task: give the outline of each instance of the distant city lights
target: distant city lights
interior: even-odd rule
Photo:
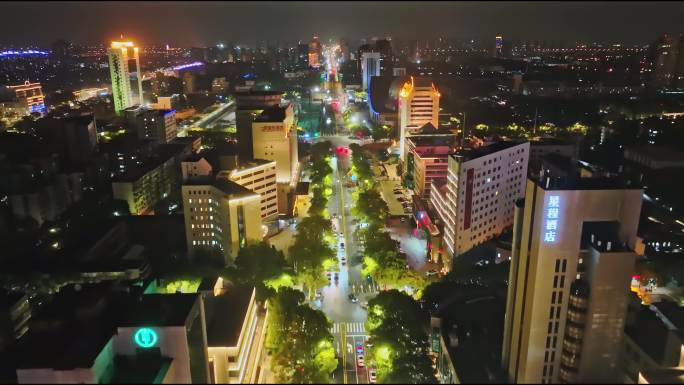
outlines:
[[[48,55],[48,52],[43,51],[31,50],[13,51],[15,50],[8,50],[4,51],[0,51],[0,57],[11,56],[21,56],[40,55]]]
[[[204,65],[204,63],[200,62],[195,62],[187,64],[186,64],[173,67],[172,69],[176,71],[188,68],[190,68]]]

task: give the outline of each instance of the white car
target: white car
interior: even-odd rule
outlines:
[[[376,383],[377,380],[376,369],[370,369],[369,372],[369,379],[370,383]]]
[[[357,365],[360,367],[364,367],[365,365],[364,360],[364,356],[360,355],[358,356],[357,357]]]

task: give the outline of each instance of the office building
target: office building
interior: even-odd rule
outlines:
[[[430,196],[430,200],[440,220],[443,231],[443,243],[447,255],[443,255],[445,269],[450,271],[453,258],[494,237],[513,224],[514,201],[525,196],[524,183],[526,177],[529,152],[529,142],[502,141],[475,149],[463,149],[449,156],[446,184],[438,180],[433,180]]]
[[[298,70],[299,69],[305,69],[309,67],[308,56],[309,49],[308,44],[304,44],[300,43],[297,46],[297,57],[296,61]]]
[[[317,36],[314,36],[308,47],[308,65],[312,68],[318,68],[321,66],[322,52],[322,48]]]
[[[42,87],[40,83],[32,83],[27,80],[22,85],[7,86],[7,89],[14,92],[17,108],[20,110],[26,111],[21,115],[27,115],[36,112],[42,114],[46,112],[46,108],[44,102],[44,96],[42,92]]]
[[[73,164],[78,164],[85,163],[94,155],[97,145],[97,128],[95,119],[93,114],[85,114],[87,115],[60,117],[45,117],[37,122],[38,130],[42,136],[48,140],[52,147],[53,151],[59,154],[63,161]]]
[[[247,160],[254,159],[252,124],[255,118],[261,114],[266,108],[275,107],[281,105],[283,93],[278,91],[245,91],[245,92],[235,92],[236,114],[236,136],[239,144],[238,153],[241,160]]]
[[[113,41],[108,51],[109,64],[115,113],[119,113],[123,110],[135,104],[143,105],[142,76],[139,55],[139,48],[134,46],[133,42],[121,42]],[[135,62],[135,68],[133,72],[129,66],[130,61]],[[132,76],[136,86],[132,87]]]
[[[199,155],[193,155],[189,158],[181,160],[181,179],[183,183],[185,183],[192,179],[195,179],[199,177],[204,177],[212,175],[213,170],[211,165],[206,159]]]
[[[223,177],[214,178],[211,176],[191,179],[182,185],[182,194],[188,251],[191,257],[195,257],[198,252],[215,250],[221,253],[227,263],[234,260],[240,247],[244,247],[249,241],[259,241],[263,239],[263,235],[261,216],[261,195],[251,191]]]
[[[293,201],[292,193],[296,187],[299,163],[298,159],[297,130],[294,121],[293,104],[289,104],[285,107],[276,106],[263,110],[254,120],[252,124],[253,158],[276,161],[276,179],[278,186],[278,211],[282,213],[290,212],[290,208]]]
[[[361,57],[362,88],[363,91],[368,91],[371,81],[371,77],[376,76],[380,76],[380,53],[376,52],[364,52]]]
[[[177,154],[164,154],[146,161],[139,167],[127,169],[125,173],[115,176],[112,180],[113,198],[126,201],[132,215],[146,215],[154,213],[154,206],[161,200],[169,196],[178,186],[180,178]]]
[[[123,111],[124,115],[129,123],[135,127],[138,139],[146,139],[150,140],[154,143],[168,143],[177,137],[178,130],[176,122],[175,110],[163,109],[151,109],[144,107],[135,106],[127,108]]]
[[[275,219],[278,215],[277,182],[276,174],[277,166],[277,162],[273,160],[254,159],[254,160],[239,163],[235,168],[223,169],[218,173],[218,177],[225,177],[247,189],[261,195],[261,217],[263,221]]]
[[[406,76],[406,68],[404,67],[396,67],[398,68],[393,68],[392,73],[393,76],[396,77]]]
[[[502,36],[496,36],[495,39],[494,48],[493,46],[492,56],[496,58],[500,58],[503,57],[503,44],[504,44]]]
[[[650,70],[652,71],[650,80],[652,85],[656,87],[667,87],[671,85],[675,79],[677,65],[678,49],[678,45],[674,38],[667,34],[663,34],[659,39],[650,46],[649,58],[651,66]]]
[[[403,176],[409,187],[412,186],[416,195],[423,199],[429,199],[432,181],[436,179],[443,179],[447,177],[448,163],[449,154],[455,151],[456,140],[455,135],[449,133],[437,134],[435,129],[430,122],[420,131],[426,134],[411,136],[407,138],[406,172]],[[434,132],[431,134],[427,134],[430,129]]]
[[[631,279],[635,260],[634,251],[641,208],[642,190],[632,183],[614,178],[583,178],[573,165],[553,174],[543,172],[527,180],[525,198],[516,202],[511,260],[502,352],[502,363],[510,381],[517,383],[594,383],[619,382],[621,378],[619,365]]]
[[[378,52],[380,55],[379,61],[380,73],[381,76],[389,76],[393,74],[393,64],[394,59],[390,40],[384,39],[378,39],[375,43],[375,52]]]
[[[401,160],[405,161],[405,141],[407,136],[417,131],[427,123],[431,123],[434,127],[439,128],[439,123],[438,119],[439,113],[439,98],[441,96],[430,79],[425,77],[411,77],[402,87],[399,93],[398,102],[399,106],[398,111],[399,116],[400,146],[400,152]]]
[[[196,92],[196,77],[194,73],[188,71],[184,71],[182,76],[183,88],[183,93],[187,95],[191,94]]]

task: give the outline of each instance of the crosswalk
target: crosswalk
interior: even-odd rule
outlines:
[[[332,334],[336,334],[341,332],[341,325],[343,325],[346,335],[365,335],[365,326],[364,322],[350,322],[348,323],[334,323],[330,330]]]
[[[350,289],[351,293],[356,294],[363,294],[379,292],[380,291],[380,287],[377,283],[373,282],[374,283],[358,283],[352,284],[350,285]]]

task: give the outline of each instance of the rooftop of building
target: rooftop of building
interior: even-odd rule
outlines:
[[[170,367],[173,360],[171,358],[153,354],[139,354],[135,356],[118,356],[114,357],[114,369],[112,375],[111,380],[104,382],[116,384],[153,384],[162,383]]]
[[[205,301],[205,307],[207,323],[207,338],[208,346],[213,347],[224,347],[237,346],[241,330],[246,317],[248,316],[247,312],[254,288],[239,286],[232,286],[223,294],[216,296],[208,296]]]
[[[585,247],[591,247],[600,252],[624,252],[629,250],[625,242],[620,239],[619,234],[620,223],[616,221],[597,221],[595,222],[584,222],[582,229],[582,235],[581,244]]]
[[[494,153],[508,149],[525,143],[524,141],[506,140],[502,140],[488,145],[476,148],[464,148],[458,151],[451,156],[462,159],[462,161],[467,161],[490,155]]]
[[[258,194],[224,177],[217,177],[213,176],[201,176],[192,178],[183,184],[187,186],[202,186],[211,185],[228,195],[232,198],[252,196],[258,195]]]
[[[238,168],[236,168],[230,171],[243,171],[258,167],[269,164],[274,163],[275,163],[275,160],[255,159],[257,158],[253,159],[252,159],[240,161],[237,167]]]
[[[530,140],[530,146],[556,146],[563,145],[574,146],[574,144],[568,141],[561,139],[553,137],[538,137]]]
[[[129,299],[129,306],[126,312],[122,314],[117,326],[126,327],[148,326],[159,327],[185,326],[189,316],[193,308],[199,299],[199,294],[186,294],[177,293],[173,294],[148,294]]]
[[[287,108],[290,106],[273,106],[265,109],[254,119],[254,122],[272,122],[274,123],[279,122],[283,122],[286,117]]]
[[[168,143],[159,145],[155,150],[156,156],[144,162],[141,167],[128,169],[126,173],[114,176],[112,179],[112,183],[132,183],[138,181],[144,176],[162,165],[174,157],[179,155],[185,147],[190,144],[184,143]]]
[[[652,305],[656,307],[660,314],[664,316],[670,324],[670,325],[676,329],[676,332],[684,342],[684,308],[678,304],[673,302],[663,301]]]
[[[627,147],[624,152],[631,152],[649,158],[654,161],[667,162],[684,162],[684,152],[679,150],[664,146],[640,146],[636,147]]]

